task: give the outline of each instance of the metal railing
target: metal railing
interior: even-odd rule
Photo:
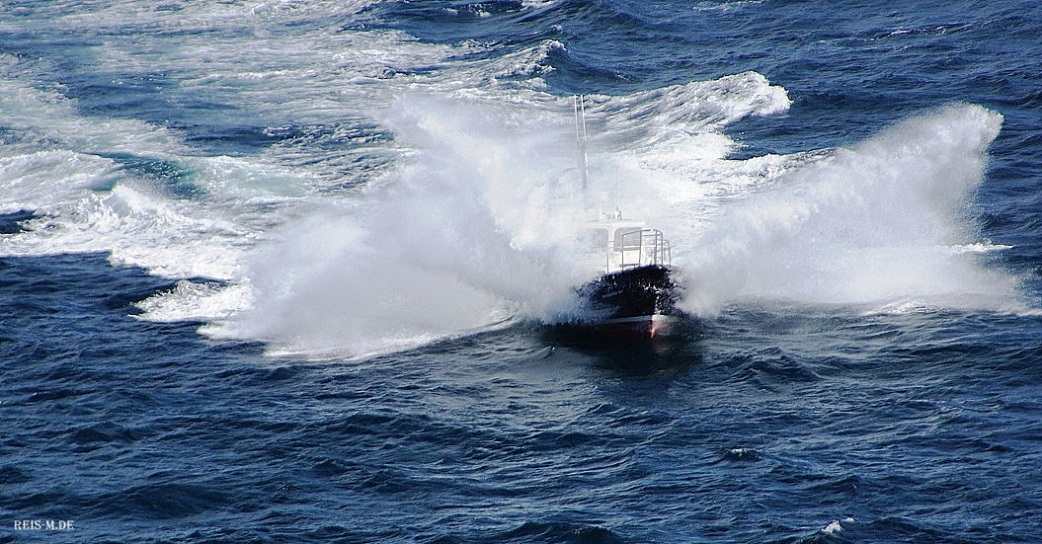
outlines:
[[[665,239],[663,233],[657,229],[650,229],[644,228],[626,232],[615,238],[612,251],[616,263],[621,269],[650,265],[671,265],[671,249],[669,241]]]

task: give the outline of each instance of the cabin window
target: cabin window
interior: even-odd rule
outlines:
[[[641,228],[627,227],[616,229],[614,236],[614,247],[618,250],[639,248],[641,244]]]
[[[608,231],[605,229],[585,229],[579,233],[578,243],[580,247],[590,250],[599,250],[603,251],[607,246],[608,242]]]

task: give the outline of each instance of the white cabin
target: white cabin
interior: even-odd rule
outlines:
[[[602,220],[588,224],[583,232],[582,243],[594,256],[600,252],[603,256],[603,273],[610,273],[632,268],[652,265],[669,266],[671,262],[671,246],[660,230],[646,227],[643,222],[623,219],[621,213],[606,214]]]

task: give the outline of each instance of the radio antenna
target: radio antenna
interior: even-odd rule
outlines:
[[[573,96],[573,106],[575,114],[576,132],[578,151],[579,169],[581,176],[583,192],[587,190],[589,183],[587,145],[587,134],[584,95]]]

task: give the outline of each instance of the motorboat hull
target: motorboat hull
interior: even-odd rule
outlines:
[[[675,307],[681,296],[681,288],[672,268],[664,265],[647,265],[622,270],[606,274],[595,280],[584,285],[578,290],[581,302],[579,315],[573,324],[613,338],[641,338],[652,339],[669,333],[673,323],[683,314]]]

